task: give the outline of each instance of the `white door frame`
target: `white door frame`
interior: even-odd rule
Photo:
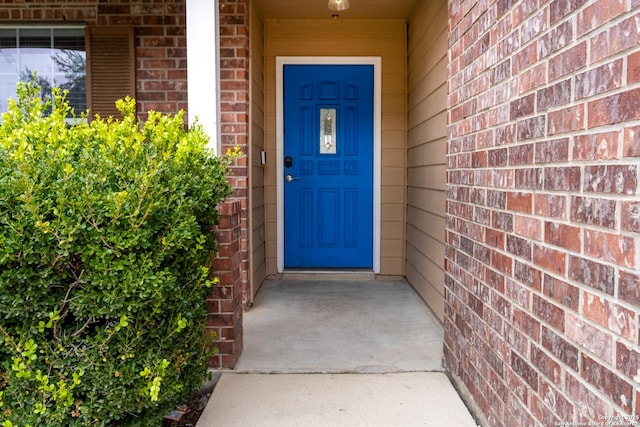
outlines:
[[[283,77],[284,65],[293,64],[300,64],[323,65],[329,64],[342,65],[374,65],[374,97],[373,138],[374,142],[373,159],[373,255],[373,273],[380,274],[381,192],[381,61],[381,57],[317,57],[297,56],[293,57],[279,56],[276,59],[276,160],[277,182],[277,269],[279,273],[284,272],[284,201],[283,134],[283,90],[284,86]]]

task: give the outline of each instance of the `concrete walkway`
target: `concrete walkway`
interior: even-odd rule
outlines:
[[[368,276],[347,280],[328,280],[320,276],[289,276],[285,279],[271,279],[265,282],[256,299],[254,306],[244,317],[244,351],[236,370],[223,373],[197,426],[202,427],[239,427],[408,426],[432,426],[477,427],[475,422],[442,370],[442,326],[405,280],[377,280]]]

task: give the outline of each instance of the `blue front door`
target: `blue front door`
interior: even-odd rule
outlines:
[[[284,148],[283,152],[284,192],[284,268],[371,268],[373,259],[373,65],[284,65]]]

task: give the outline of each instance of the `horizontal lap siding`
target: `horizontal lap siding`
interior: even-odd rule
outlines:
[[[249,140],[250,148],[249,156],[251,168],[250,175],[251,197],[250,203],[251,207],[250,221],[251,233],[250,239],[251,249],[251,291],[248,298],[251,302],[266,275],[266,246],[264,176],[264,168],[261,162],[261,153],[265,148],[264,119],[264,26],[262,16],[255,0],[251,2],[250,19],[250,82],[251,86],[250,93],[250,136]]]
[[[444,316],[444,251],[446,162],[447,28],[447,6],[445,1],[418,2],[409,20],[408,81],[407,200],[407,232],[405,268],[407,279],[442,321]]]
[[[267,20],[265,24],[265,141],[268,159],[275,159],[276,153],[275,131],[276,127],[275,56],[382,56],[382,140],[381,273],[387,275],[404,275],[404,229],[406,122],[405,93],[406,57],[405,22],[398,20],[371,21],[321,20]],[[265,193],[267,220],[267,273],[276,274],[276,163],[270,160],[266,166]]]
[[[491,426],[599,425],[606,417],[623,426],[640,414],[639,344],[640,282],[640,160],[640,1],[491,1],[489,2],[451,1],[450,7],[449,115],[447,169],[445,360],[451,372],[465,385]]]

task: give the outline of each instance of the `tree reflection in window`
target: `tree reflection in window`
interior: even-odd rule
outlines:
[[[15,90],[18,81],[31,81],[36,75],[36,82],[42,89],[41,97],[50,97],[52,87],[58,87],[69,92],[67,99],[72,107],[79,113],[86,110],[86,59],[83,28],[60,28],[20,27],[0,29],[0,88],[0,111],[5,111],[7,106],[7,98],[15,96]]]

